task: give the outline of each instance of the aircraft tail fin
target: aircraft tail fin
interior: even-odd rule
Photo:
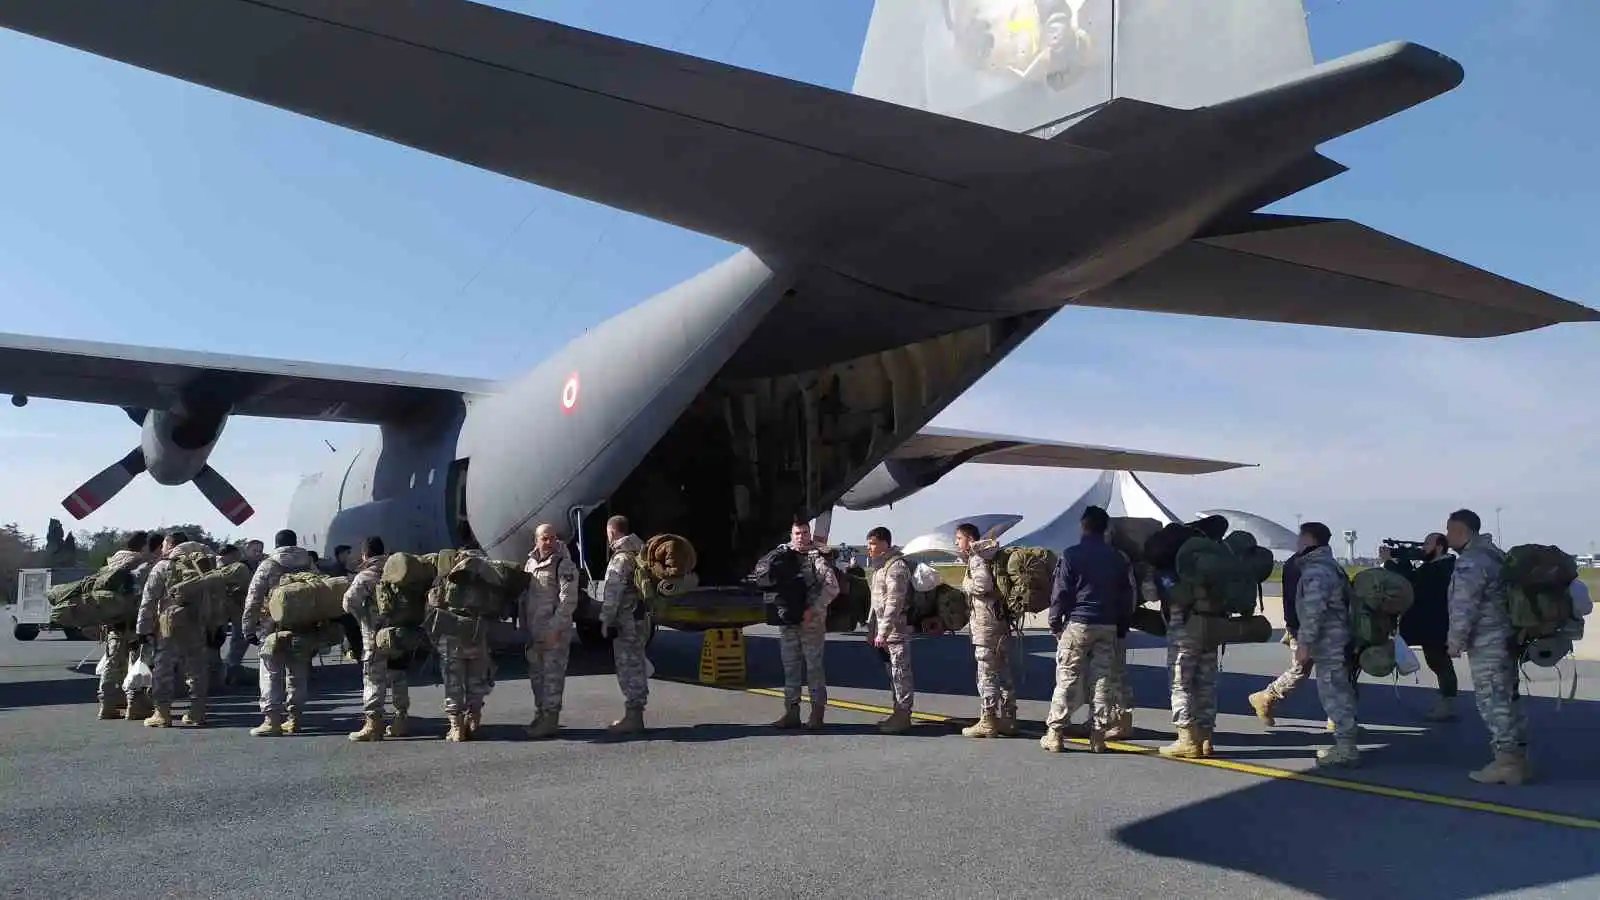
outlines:
[[[1249,93],[1313,65],[1302,0],[889,0],[876,0],[852,91],[858,94],[1018,132],[1038,132],[1124,96],[1182,110],[1210,105]]]

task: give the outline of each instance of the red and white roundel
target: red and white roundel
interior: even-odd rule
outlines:
[[[576,408],[580,387],[579,375],[575,372],[568,377],[563,385],[561,393],[561,407],[564,413],[570,413]]]

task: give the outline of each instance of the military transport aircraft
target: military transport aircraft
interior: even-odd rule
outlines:
[[[472,535],[492,554],[514,560],[526,551],[534,523],[553,521],[591,555],[607,512],[628,513],[641,533],[680,532],[697,545],[703,583],[735,583],[784,532],[792,515],[871,507],[910,495],[967,460],[1196,473],[1236,464],[926,429],[929,420],[1065,306],[1081,305],[1453,336],[1493,336],[1597,317],[1595,312],[1343,220],[1259,214],[1256,209],[1345,171],[1315,147],[1456,87],[1464,75],[1456,62],[1415,44],[1393,43],[1314,66],[1299,0],[1162,3],[1145,0],[878,0],[851,94],[778,78],[461,0],[0,0],[2,26],[741,244],[734,256],[592,329],[524,375],[501,382],[15,336],[0,339],[0,392],[120,406],[143,428],[142,445],[68,497],[69,512],[86,516],[142,470],[166,485],[192,481],[236,523],[250,507],[205,461],[230,414],[376,424],[364,446],[340,452],[296,491],[289,522],[315,548],[380,533],[394,548],[431,549]]]

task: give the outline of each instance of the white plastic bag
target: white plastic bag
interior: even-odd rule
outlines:
[[[123,682],[124,691],[130,693],[137,690],[149,689],[153,682],[153,672],[142,657],[130,665],[128,673]]]
[[[1397,671],[1400,675],[1407,676],[1415,674],[1420,668],[1420,663],[1416,655],[1397,633],[1393,638]]]
[[[913,570],[911,578],[913,590],[920,592],[927,592],[936,589],[940,582],[940,578],[936,570],[925,563],[918,563]]]
[[[94,673],[96,677],[103,677],[109,666],[109,657],[104,651],[95,668]]]

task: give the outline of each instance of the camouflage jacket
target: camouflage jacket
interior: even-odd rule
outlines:
[[[890,550],[882,562],[875,565],[870,576],[871,608],[869,612],[869,628],[881,642],[903,642],[910,639],[911,629],[908,619],[911,588],[911,570],[897,547]]]
[[[629,534],[612,543],[604,582],[600,620],[602,626],[615,626],[624,615],[632,615],[635,607],[642,599],[635,584],[635,571],[644,543],[635,535]]]
[[[247,591],[241,624],[243,633],[248,634],[274,630],[264,608],[267,597],[286,574],[313,570],[313,565],[308,550],[298,547],[285,547],[275,549],[265,556],[253,575]]]
[[[991,647],[1008,637],[1009,625],[1002,615],[1001,600],[993,570],[993,560],[999,544],[991,538],[975,542],[963,557],[966,568],[962,586],[970,605],[970,630],[972,645]]]
[[[1348,580],[1343,569],[1334,557],[1331,548],[1325,546],[1312,549],[1299,559],[1299,575],[1294,602],[1299,622],[1297,641],[1315,653],[1324,654],[1343,653],[1350,640],[1347,588]]]
[[[210,547],[198,542],[190,541],[178,545],[166,553],[149,568],[143,586],[136,625],[136,633],[147,636],[156,634],[158,616],[171,605],[167,582],[171,559],[180,555],[196,552],[211,553]]]
[[[1453,570],[1448,593],[1449,620],[1447,646],[1461,650],[1492,643],[1509,641],[1513,631],[1505,601],[1505,589],[1500,580],[1500,572],[1505,556],[1488,535],[1478,535],[1461,548]]]
[[[524,598],[521,614],[523,623],[533,638],[552,629],[564,630],[570,627],[579,599],[577,567],[571,559],[565,545],[557,543],[554,550],[549,556],[542,559],[537,556],[537,551],[531,552],[524,567],[530,576],[530,583]]]

